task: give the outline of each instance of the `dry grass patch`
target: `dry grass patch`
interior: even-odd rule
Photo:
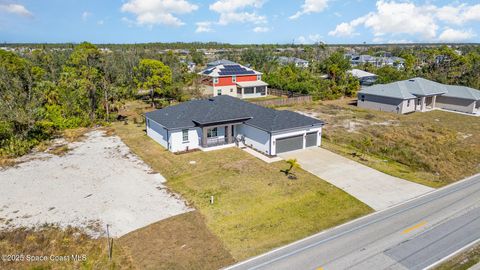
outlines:
[[[0,254],[4,255],[11,254],[23,255],[23,261],[11,262],[0,260],[0,269],[34,269],[38,270],[45,269],[134,269],[130,260],[121,247],[114,244],[113,254],[113,258],[110,262],[107,255],[107,240],[103,238],[94,239],[79,229],[70,227],[63,229],[48,225],[35,229],[19,228],[0,232]],[[33,262],[28,262],[26,258],[27,255],[34,256],[47,256],[47,261]],[[67,256],[68,261],[59,261],[60,257],[50,259],[50,255],[57,256]],[[72,255],[86,256],[86,260],[73,260]]]
[[[480,263],[480,244],[479,244],[455,256],[449,260],[439,265],[435,270],[466,270],[479,263]]]
[[[187,213],[166,219],[130,233],[120,238],[119,242],[129,253],[135,265],[139,269],[218,269],[226,265],[233,264],[234,260],[216,236],[209,231],[205,224],[201,215],[196,211]]]
[[[356,160],[381,171],[396,176],[433,187],[440,187],[480,172],[480,118],[471,116],[442,111],[435,111],[402,115],[377,111],[360,109],[349,104],[352,100],[318,103],[306,106],[296,106],[285,109],[300,111],[328,122],[324,129],[323,138],[325,148]]]
[[[145,135],[142,127],[131,124],[116,123],[112,126],[116,132],[131,149],[155,170],[167,178],[167,185],[194,205],[203,215],[210,230],[219,237],[237,261],[269,250],[363,215],[372,211],[369,207],[339,189],[300,169],[295,172],[299,180],[289,180],[281,171],[288,167],[285,161],[268,164],[237,148],[232,148],[208,152],[194,152],[182,155],[176,155],[171,153]],[[210,196],[214,196],[215,204],[209,204]]]

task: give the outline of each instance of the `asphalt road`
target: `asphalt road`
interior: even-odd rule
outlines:
[[[475,241],[480,239],[480,174],[469,179],[430,193],[418,198],[377,213],[365,217],[304,239],[229,267],[226,269],[318,269],[423,269]]]

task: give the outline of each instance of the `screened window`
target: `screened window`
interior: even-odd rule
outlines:
[[[188,133],[188,129],[183,129],[182,132],[182,138],[183,142],[187,142],[188,140],[188,136],[189,138]]]
[[[365,100],[365,96],[363,95],[361,95],[361,101],[364,102]]]
[[[261,75],[257,75],[257,80],[261,80],[262,78],[262,76]]]
[[[256,91],[257,93],[261,93],[263,95],[265,94],[266,88],[265,86],[258,86],[257,88],[256,86]]]
[[[217,137],[217,135],[218,129],[216,128],[212,128],[214,129],[208,129],[207,134],[207,136],[208,138]]]
[[[253,94],[254,92],[254,88],[252,87],[247,87],[245,88],[244,89],[244,94]]]
[[[222,90],[220,89],[217,90],[217,95],[222,95]]]

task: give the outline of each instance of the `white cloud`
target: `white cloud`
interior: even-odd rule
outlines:
[[[24,6],[19,4],[0,4],[0,11],[1,11],[18,15],[26,17],[30,17],[34,15]]]
[[[262,7],[264,1],[252,0],[218,0],[209,6],[209,9],[219,14],[220,14],[218,24],[223,25],[227,25],[233,23],[245,23],[262,24],[266,24],[268,20],[267,20],[266,16],[256,14],[256,10]]]
[[[457,6],[452,5],[440,7],[433,7],[436,13],[436,17],[440,20],[452,24],[460,25],[470,21],[480,21],[480,4],[478,4],[471,6],[465,4],[461,4]]]
[[[87,11],[84,11],[81,16],[82,20],[85,21],[93,14]]]
[[[321,35],[317,34],[311,34],[307,36],[298,36],[300,37],[296,38],[295,43],[300,44],[309,44],[320,43],[324,43],[322,40],[323,37]]]
[[[100,20],[96,22],[98,23],[96,24],[100,25],[104,25],[104,20]]]
[[[185,0],[129,0],[121,6],[122,12],[128,12],[136,15],[136,23],[140,25],[147,25],[152,26],[157,24],[161,24],[173,26],[180,26],[184,24],[176,15],[190,13],[198,9],[198,6]]]
[[[457,30],[450,28],[446,28],[439,36],[439,41],[444,42],[455,42],[464,41],[472,38],[476,36],[471,30]]]
[[[211,32],[213,31],[212,26],[212,22],[206,21],[202,22],[197,22],[196,25],[197,27],[195,32],[200,33],[207,32]]]
[[[335,30],[329,32],[329,35],[336,36],[351,36],[355,35],[355,28],[361,25],[372,30],[374,36],[382,36],[388,34],[398,35],[396,34],[421,35],[424,39],[431,40],[435,37],[438,26],[435,22],[433,15],[427,11],[430,7],[417,7],[415,4],[407,2],[394,2],[396,1],[386,2],[381,0],[376,3],[377,11],[369,13],[350,22],[344,22],[338,25]]]
[[[357,35],[356,28],[362,26],[371,30],[374,36],[374,42],[380,37],[388,36],[392,40],[397,41],[399,35],[412,36],[419,40],[430,42],[449,38],[455,36],[461,38],[456,40],[463,40],[468,39],[467,36],[474,34],[472,31],[454,30],[449,28],[437,36],[437,32],[441,25],[460,25],[466,22],[480,20],[480,4],[474,5],[460,4],[456,5],[436,6],[432,4],[417,5],[413,2],[379,0],[376,3],[376,10],[349,22],[343,22],[337,25],[336,28],[328,33],[331,36],[345,37]],[[399,39],[401,41],[407,39]]]
[[[291,19],[297,19],[301,16],[305,14],[316,13],[322,12],[328,5],[328,0],[305,0],[303,5],[302,6],[300,11],[289,17]]]
[[[271,30],[267,27],[263,27],[260,26],[256,27],[252,30],[257,33],[262,33],[270,31]]]

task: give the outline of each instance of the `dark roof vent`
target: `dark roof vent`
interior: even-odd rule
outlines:
[[[409,79],[410,82],[414,82],[416,80],[414,79]]]
[[[211,101],[214,101],[214,98],[210,98],[207,100]]]

